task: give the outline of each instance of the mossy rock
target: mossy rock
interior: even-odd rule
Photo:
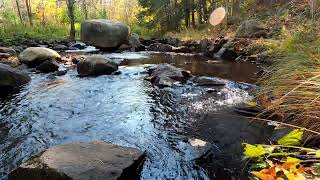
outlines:
[[[254,38],[267,37],[268,32],[266,28],[262,27],[260,23],[258,21],[254,20],[246,20],[239,26],[236,32],[236,38]]]

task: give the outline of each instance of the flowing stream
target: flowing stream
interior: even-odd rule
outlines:
[[[255,64],[211,60],[200,57],[188,55],[166,54],[142,52],[142,53],[105,54],[109,57],[121,62],[120,75],[78,78],[76,70],[71,70],[64,76],[52,78],[46,74],[37,74],[30,71],[32,81],[18,93],[1,99],[0,108],[0,179],[5,179],[8,173],[32,156],[54,145],[76,142],[86,142],[98,140],[102,140],[125,146],[138,148],[147,152],[147,160],[142,171],[142,179],[207,179],[217,177],[195,163],[194,159],[198,158],[199,154],[198,150],[190,144],[190,139],[201,137],[202,128],[197,126],[199,120],[211,121],[209,115],[215,112],[225,113],[227,109],[251,99],[245,84],[239,84],[234,81],[251,83],[255,81],[254,76],[256,69]],[[146,68],[159,63],[169,63],[189,71],[194,75],[221,77],[230,80],[225,87],[214,88],[216,93],[206,93],[209,88],[196,86],[190,83],[179,87],[160,89],[154,87],[144,79],[147,75]],[[221,132],[215,129],[216,134],[206,133],[208,137],[221,136]],[[219,145],[212,142],[212,146],[219,150]],[[234,119],[226,123],[230,125]],[[240,141],[245,138],[237,137]],[[225,127],[224,132],[229,128]]]

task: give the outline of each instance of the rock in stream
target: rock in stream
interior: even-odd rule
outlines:
[[[144,152],[137,149],[123,147],[104,142],[98,142],[85,143],[69,144],[52,147],[41,154],[28,161],[23,164],[9,175],[9,180],[20,180],[24,179],[29,180],[87,180],[104,180],[127,179],[140,179],[140,172],[142,168],[145,157]]]
[[[92,20],[88,20],[82,23],[81,26],[81,41],[87,44],[101,48],[115,48],[127,42],[129,37],[130,29],[128,26],[120,22],[115,22],[107,20],[101,19],[96,19]]]
[[[154,69],[150,69],[149,75],[150,75],[147,79],[152,83],[159,87],[170,87],[174,85],[175,83],[184,82],[190,77],[190,74],[187,72],[175,67],[168,64],[161,64]]]
[[[42,47],[30,47],[23,51],[18,57],[20,61],[30,67],[35,67],[39,65],[48,60],[51,61],[57,61],[61,59],[61,56],[55,51],[51,49]]]
[[[118,70],[118,64],[117,64],[108,58],[104,57],[106,56],[98,55],[91,55],[93,56],[88,56],[83,60],[82,60],[78,63],[77,64],[77,70],[79,75],[83,77],[86,76],[93,76],[106,75],[110,75],[116,71]]]
[[[2,64],[0,62],[0,88],[12,88],[20,86],[29,82],[31,79],[28,74],[25,73],[19,70],[13,68],[8,65]]]

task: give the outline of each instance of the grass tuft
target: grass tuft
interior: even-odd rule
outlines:
[[[292,124],[310,129],[317,132],[320,132],[320,38],[314,33],[313,29],[306,29],[303,27],[298,27],[298,28],[290,32],[285,33],[281,42],[274,46],[271,46],[270,52],[276,55],[276,58],[273,63],[268,74],[265,74],[261,81],[262,88],[258,95],[267,111],[267,112],[280,118],[282,122],[288,122]]]

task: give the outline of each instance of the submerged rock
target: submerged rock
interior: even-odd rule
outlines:
[[[20,61],[30,67],[35,67],[39,65],[48,60],[51,61],[57,61],[61,59],[61,56],[55,51],[54,50],[42,47],[31,47],[26,49],[21,53],[20,53],[19,57],[18,57]]]
[[[54,72],[53,75],[56,76],[63,76],[67,74],[69,70],[67,69],[68,70],[63,70]]]
[[[201,77],[196,77],[192,79],[192,82],[196,84],[198,86],[222,86],[226,85],[226,80],[224,80],[217,78],[211,77],[199,76]]]
[[[69,48],[65,45],[58,44],[58,45],[53,46],[53,49],[59,51],[63,51],[68,49]]]
[[[77,63],[77,70],[79,75],[82,76],[93,76],[106,75],[110,75],[116,71],[118,70],[118,64],[117,64],[108,58],[104,57],[106,56],[98,55],[94,55],[92,56],[88,56],[83,60]]]
[[[37,65],[36,70],[40,71],[41,72],[46,73],[58,71],[59,67],[60,66],[56,63],[51,61],[46,61],[44,62],[38,66]]]
[[[176,83],[182,82],[186,82],[190,75],[188,72],[184,71],[181,70],[175,67],[168,64],[163,64],[154,69],[151,69],[149,73],[150,77],[147,79],[152,83],[160,87],[170,87],[174,85]]]
[[[173,51],[177,53],[191,53],[192,51],[189,47],[183,46],[179,46],[181,47],[174,48]]]
[[[123,44],[127,43],[130,31],[130,28],[125,24],[120,22],[116,22],[102,19],[95,19],[93,20],[88,20],[82,23],[81,26],[81,41],[90,45],[95,46],[101,48],[116,48]]]
[[[174,46],[166,44],[159,43],[156,43],[149,45],[147,49],[149,51],[165,52],[174,52],[175,48]]]
[[[87,45],[85,43],[79,42],[71,42],[73,43],[69,43],[69,49],[77,49],[81,50],[86,48]]]
[[[9,180],[19,180],[23,179],[42,180],[86,180],[104,180],[127,179],[140,179],[140,172],[142,168],[145,157],[144,152],[133,148],[123,147],[104,142],[98,142],[69,144],[53,147],[23,164],[9,175]]]
[[[190,53],[193,51],[190,48],[185,46],[175,47],[171,45],[167,44],[158,43],[154,43],[150,45],[147,48],[148,51],[165,52],[169,52],[184,53]]]
[[[28,74],[13,68],[8,65],[2,64],[0,62],[0,88],[12,88],[20,86],[29,82],[31,79]]]

